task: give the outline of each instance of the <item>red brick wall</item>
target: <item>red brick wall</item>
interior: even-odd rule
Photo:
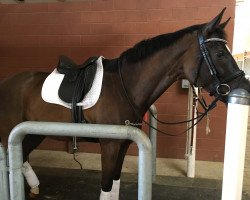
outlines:
[[[40,70],[51,71],[56,64],[59,55],[63,54],[73,58],[78,63],[82,62],[88,57],[94,55],[102,55],[109,58],[116,57],[126,49],[142,39],[163,33],[175,31],[190,25],[206,22],[217,14],[223,7],[227,7],[225,18],[231,16],[234,20],[234,8],[235,0],[180,0],[176,1],[164,0],[97,0],[95,1],[89,1],[73,3],[14,4],[10,5],[0,4],[0,79],[15,73],[27,70]],[[225,119],[226,111],[224,105],[219,104],[218,108],[211,112],[210,122],[212,131],[209,135],[205,135],[205,122],[201,123],[198,128],[197,151],[197,158],[203,160],[222,160],[224,148]],[[186,118],[187,108],[187,90],[181,88],[180,83],[175,83],[156,103],[160,119],[165,120],[177,120]],[[170,137],[159,134],[158,139],[158,156],[162,157],[183,158],[185,153],[185,135],[174,137]],[[47,143],[42,145],[41,148],[63,149],[67,149],[66,143],[59,143],[51,145],[51,141],[47,139]],[[185,129],[185,126],[166,127],[158,126],[163,130],[173,133],[178,133]],[[89,151],[99,151],[97,146],[93,144],[82,144],[80,150]],[[230,43],[232,43],[233,29],[233,19],[227,29]],[[132,146],[129,153],[134,154],[136,147]]]

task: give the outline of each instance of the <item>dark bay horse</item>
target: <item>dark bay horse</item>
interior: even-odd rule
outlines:
[[[242,88],[250,92],[250,85],[244,74],[238,67],[231,54],[226,47],[225,34],[224,29],[229,20],[223,23],[221,21],[225,8],[221,13],[208,23],[193,26],[171,33],[160,35],[153,38],[141,41],[133,47],[122,53],[118,59],[103,59],[104,72],[103,83],[100,97],[96,105],[90,109],[84,110],[84,114],[87,121],[94,124],[123,124],[127,120],[136,123],[142,122],[142,117],[159,96],[177,80],[183,78],[188,79],[190,83],[198,87],[202,87],[218,99],[226,103],[227,101],[227,94],[233,89],[238,88]],[[41,97],[41,88],[48,73],[36,72],[26,72],[14,76],[1,82],[0,89],[0,122],[2,126],[0,128],[1,140],[5,145],[8,135],[13,127],[19,123],[27,120],[34,121],[71,122],[71,114],[69,109],[57,105],[45,103]],[[101,192],[100,199],[119,199],[119,181],[124,157],[131,141],[124,140],[98,139],[101,147],[102,177],[101,184],[102,188]],[[27,135],[23,141],[24,161],[26,161],[29,153],[39,145],[46,136]],[[118,193],[112,192],[114,188],[113,181]]]

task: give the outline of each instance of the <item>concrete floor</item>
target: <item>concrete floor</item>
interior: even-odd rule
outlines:
[[[58,151],[34,150],[30,156],[30,162],[32,166],[49,167],[57,168],[78,169],[80,168],[78,164],[73,160],[73,155],[66,152]],[[157,175],[167,176],[171,176],[186,177],[186,160],[182,159],[173,159],[157,158]],[[196,161],[196,178],[218,179],[222,181],[223,171],[223,162],[218,162]],[[101,170],[101,159],[100,154],[86,153],[77,153],[75,157],[79,160],[83,167],[83,169],[97,170]],[[122,172],[133,173],[137,173],[138,171],[137,160],[137,156],[126,156],[125,159]]]
[[[40,186],[41,193],[37,199],[38,200],[77,200],[81,199],[88,200],[99,200],[100,184],[100,178],[101,176],[100,171],[89,170],[69,169],[43,168],[35,168],[36,172],[37,172],[41,182],[41,188]],[[154,200],[221,200],[221,181],[217,180],[195,178],[193,179],[181,177],[157,176],[156,181],[153,185],[152,198]],[[137,175],[130,173],[123,173],[120,194],[120,200],[137,200]],[[250,200],[249,196],[244,192],[242,200]]]
[[[74,200],[83,199],[89,200],[98,199],[100,188],[100,172],[101,166],[99,154],[78,153],[76,157],[81,163],[83,167],[81,171],[79,165],[74,161],[72,155],[65,152],[54,151],[36,150],[30,155],[30,164],[35,167],[41,182],[41,194],[40,199]],[[196,161],[196,175],[195,179],[189,178],[186,177],[186,161],[179,159],[165,159],[157,158],[157,177],[156,181],[153,185],[153,199],[161,200],[165,199],[172,200],[178,199],[183,200],[216,200],[221,198],[221,191],[223,168],[223,163],[219,162]],[[137,195],[137,157],[133,156],[126,156],[125,162],[123,168],[122,183],[120,200],[136,199]],[[244,182],[243,200],[250,200],[250,189],[248,186],[250,181],[247,178]],[[87,191],[86,195],[84,191]]]

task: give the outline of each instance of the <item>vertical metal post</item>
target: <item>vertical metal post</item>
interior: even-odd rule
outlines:
[[[13,200],[25,200],[24,184],[24,180],[22,172],[23,157],[22,154],[22,143],[18,143],[20,144],[12,145],[8,145],[8,151],[11,152],[15,152],[14,154],[10,153],[8,154],[9,158],[9,167],[9,179],[10,199]]]
[[[229,94],[228,103],[227,119],[226,138],[225,146],[224,165],[223,177],[222,196],[222,200],[236,200],[241,199],[242,195],[243,177],[245,156],[246,140],[247,135],[248,117],[250,101],[250,97],[249,93],[245,90],[241,89],[235,89]]]
[[[4,147],[0,141],[0,200],[9,200],[9,188],[8,175],[7,166],[6,153]]]
[[[152,146],[150,141],[148,137],[144,132],[137,128],[129,126],[111,125],[89,124],[60,123],[56,122],[23,122],[15,127],[11,132],[8,140],[10,173],[9,177],[10,185],[10,194],[11,200],[24,200],[23,179],[21,168],[23,163],[22,158],[22,140],[26,134],[42,135],[65,136],[70,136],[99,138],[122,139],[128,139],[134,141],[137,145],[139,149],[139,159],[138,164],[139,168],[138,177],[138,200],[151,200],[152,196]]]
[[[152,127],[149,127],[149,135],[152,146],[152,178],[154,182],[156,178],[156,166],[157,148],[157,119],[157,110],[155,105],[151,105],[150,110],[150,115],[149,122]],[[155,128],[152,128],[153,127]]]
[[[196,149],[196,133],[197,129],[196,124],[194,127],[188,130],[186,144],[186,150],[187,168],[187,177],[195,178],[195,167]],[[188,119],[196,118],[197,116],[196,110],[197,104],[196,100],[195,102],[194,100],[193,91],[192,87],[189,87],[188,98]],[[187,123],[187,128],[188,128],[192,127],[193,123],[195,124],[197,120],[192,121]],[[196,92],[197,95],[198,93],[198,88],[195,88]]]

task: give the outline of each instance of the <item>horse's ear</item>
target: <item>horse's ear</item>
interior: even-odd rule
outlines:
[[[216,27],[218,27],[221,21],[223,15],[226,9],[226,6],[216,17],[204,26],[203,30],[203,34],[206,35],[210,34],[211,33],[215,30]]]
[[[220,27],[223,29],[226,27],[231,18],[230,16],[226,21],[220,24]]]

